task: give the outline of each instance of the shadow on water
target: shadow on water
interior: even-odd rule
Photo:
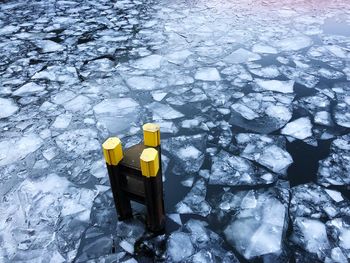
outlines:
[[[296,141],[287,143],[287,151],[291,154],[294,161],[292,165],[288,168],[288,178],[292,187],[298,185],[311,182],[317,182],[317,173],[319,165],[319,160],[325,159],[329,155],[330,151],[330,147],[332,140],[319,140],[317,147],[309,145],[302,141],[296,140]]]

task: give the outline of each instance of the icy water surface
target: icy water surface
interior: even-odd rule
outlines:
[[[124,0],[118,1],[0,1],[0,183],[0,262],[337,262],[348,262],[350,258],[350,4],[346,1],[254,1],[215,0],[211,1]],[[161,124],[167,226],[164,235],[154,236],[144,230],[144,208],[134,203],[135,219],[118,223],[100,144],[109,136],[120,136],[125,148],[141,141],[141,125],[146,122],[156,122]]]

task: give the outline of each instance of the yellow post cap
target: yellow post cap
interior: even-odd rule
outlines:
[[[144,143],[145,146],[156,147],[160,145],[160,126],[157,124],[151,123],[147,123],[143,125]]]
[[[120,139],[116,137],[110,137],[102,144],[104,156],[107,164],[112,165],[118,165],[119,162],[123,159],[123,155],[122,146]]]
[[[156,149],[152,148],[146,148],[148,149],[144,149],[140,157],[140,160],[142,175],[146,177],[154,177],[157,175],[159,168],[159,163],[158,152]]]

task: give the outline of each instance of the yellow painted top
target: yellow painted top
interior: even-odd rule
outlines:
[[[118,165],[119,162],[123,159],[123,155],[122,146],[120,139],[116,137],[110,137],[104,142],[102,146],[105,159],[107,164],[112,165]]]
[[[156,147],[160,145],[160,127],[158,124],[152,123],[147,123],[143,125],[144,143],[145,146]]]
[[[156,177],[159,169],[159,163],[158,152],[156,149],[152,148],[146,148],[148,149],[144,149],[140,157],[141,171],[143,176],[148,177]]]

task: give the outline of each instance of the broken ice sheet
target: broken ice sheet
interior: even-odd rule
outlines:
[[[337,105],[335,106],[334,113],[335,122],[339,125],[350,129],[350,90],[349,83],[340,83],[335,85],[333,89],[336,93]]]
[[[216,233],[208,228],[208,224],[206,222],[198,220],[190,219],[180,230],[171,234],[167,242],[167,261],[177,262],[196,263],[213,262],[238,263],[239,261],[233,253],[224,249],[223,246],[224,240]]]
[[[39,149],[43,143],[43,141],[37,134],[32,133],[16,138],[17,137],[12,138],[8,138],[0,141],[0,166],[7,165],[20,160]],[[16,147],[13,146],[16,145]]]
[[[237,156],[231,154],[223,150],[222,150],[212,158],[212,164],[209,181],[209,184],[218,185],[232,186],[249,185],[261,185],[270,184],[274,182],[278,177],[273,173],[271,173],[264,169],[259,167],[252,162],[244,158]]]
[[[287,81],[271,80],[259,79],[255,79],[255,83],[258,85],[253,89],[256,91],[264,90],[268,90],[277,92],[286,93],[293,93],[293,91],[294,81]]]
[[[325,159],[319,161],[318,177],[317,182],[325,186],[333,185],[337,185],[350,186],[350,135],[345,135],[336,138],[331,144],[330,155]]]
[[[130,124],[138,122],[139,118],[140,110],[139,104],[134,100],[130,98],[118,98],[114,99],[106,99],[101,102],[93,107],[96,119],[98,120],[98,124],[102,128],[107,129],[110,134],[118,134],[123,131],[130,128]]]
[[[66,152],[74,156],[82,156],[80,157],[86,156],[87,153],[94,151],[100,150],[100,144],[97,138],[97,132],[91,129],[79,129],[75,130],[70,130],[63,133],[56,137],[56,144],[61,150]]]
[[[166,104],[163,104],[158,102],[154,102],[149,104],[145,107],[148,108],[153,114],[153,120],[168,120],[180,118],[184,116],[181,112],[178,111]]]
[[[220,81],[221,79],[220,75],[217,69],[215,68],[199,68],[195,74],[194,78],[198,80],[209,81]]]
[[[222,202],[219,206],[224,212],[233,211],[230,222],[225,228],[224,233],[229,243],[242,255],[248,260],[254,258],[270,254],[279,255],[283,253],[283,240],[287,227],[287,215],[288,189],[273,188],[258,190],[240,191],[232,193],[227,191],[222,197]]]
[[[287,135],[292,137],[298,139],[302,140],[312,136],[312,124],[309,118],[307,117],[303,117],[298,119],[297,119],[289,123],[281,130],[281,134]]]
[[[176,165],[176,168],[179,169],[178,173],[184,172],[187,173],[193,173],[198,172],[204,161],[205,153],[206,142],[206,138],[205,134],[198,134],[191,136],[183,136],[170,138],[162,141],[162,148],[170,153]]]
[[[349,254],[350,250],[348,243],[350,236],[350,231],[349,226],[344,219],[350,216],[349,201],[342,196],[341,193],[334,190],[329,190],[314,184],[298,185],[292,188],[292,197],[291,201],[290,214],[293,220],[293,231],[290,239],[294,244],[298,246],[297,250],[303,251],[305,258],[316,258],[319,260],[327,262],[348,262],[350,257]]]
[[[205,217],[209,215],[211,210],[211,207],[208,202],[205,201],[206,195],[206,184],[204,180],[205,179],[199,179],[193,186],[192,188],[185,197],[185,198],[176,205],[176,211],[180,214],[197,214],[202,216]]]
[[[0,236],[6,240],[2,247],[3,252],[9,260],[14,259],[19,261],[31,259],[40,262],[44,261],[52,253],[57,253],[66,261],[73,261],[77,253],[81,236],[87,227],[90,216],[91,207],[96,194],[94,191],[86,188],[76,187],[65,178],[50,174],[45,177],[34,181],[27,179],[22,182],[19,186],[12,191],[6,194],[6,198],[1,202],[0,207],[1,214],[0,221],[3,226]],[[33,253],[32,248],[35,247],[39,253]]]
[[[269,92],[263,92],[259,93],[250,93],[240,99],[230,107],[232,107],[230,123],[249,130],[261,133],[268,133],[283,127],[292,117],[292,102],[295,95]]]
[[[12,99],[8,99],[0,98],[0,119],[9,117],[11,116],[19,110],[19,108]]]
[[[332,219],[336,217],[348,216],[350,215],[349,204],[350,204],[347,200],[342,197],[341,193],[334,190],[328,190],[316,184],[312,183],[308,184],[296,186],[291,189],[291,202],[289,211],[290,211],[291,218],[295,219],[297,217],[307,217],[320,219],[321,218]]]
[[[293,162],[291,155],[286,151],[285,138],[281,136],[272,136],[253,134],[246,133],[242,133],[235,136],[237,144],[240,150],[240,156],[256,162],[264,166],[274,172],[280,174],[286,174],[288,168]]]

